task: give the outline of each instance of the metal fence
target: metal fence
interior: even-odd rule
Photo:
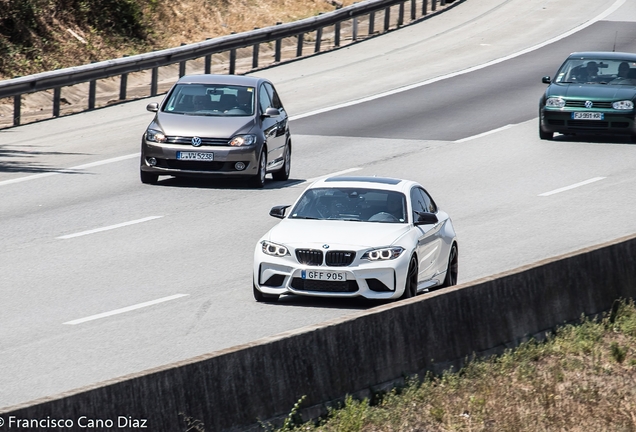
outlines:
[[[177,64],[179,77],[186,74],[186,62],[203,59],[202,73],[212,73],[212,55],[223,54],[225,63],[224,73],[236,74],[239,62],[247,63],[247,72],[291,60],[282,57],[285,51],[293,55],[292,59],[332,49],[398,28],[404,25],[419,21],[432,14],[439,12],[456,0],[369,0],[334,11],[298,21],[216,38],[174,48],[115,59],[0,81],[0,98],[13,98],[13,108],[12,123],[3,126],[17,126],[24,123],[22,101],[26,95],[45,91],[52,94],[48,97],[52,104],[51,114],[47,118],[61,116],[62,88],[87,83],[88,100],[84,106],[74,108],[73,112],[96,109],[97,80],[119,77],[119,92],[117,102],[155,95],[159,94],[159,68]],[[146,94],[130,98],[128,75],[141,71],[150,71],[150,86]],[[273,62],[263,66],[262,45],[270,49]],[[39,116],[34,116],[33,120],[41,119],[43,108],[39,107]]]

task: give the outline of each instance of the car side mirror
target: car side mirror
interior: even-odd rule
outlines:
[[[275,108],[269,107],[269,109],[268,107],[263,115],[265,117],[277,117],[280,115],[280,111],[279,110]]]
[[[159,104],[155,102],[148,104],[146,108],[148,110],[146,111],[154,112],[158,112],[159,108]]]
[[[271,209],[269,214],[274,217],[282,219],[285,218],[286,209],[291,206],[289,205],[278,205],[280,206],[275,206]]]
[[[435,224],[439,221],[437,217],[434,213],[422,212],[417,212],[416,210],[415,215],[416,213],[417,217],[415,221],[415,225],[422,225]]]
[[[545,76],[543,77],[542,78],[542,83],[547,84],[551,84],[551,77],[549,76]]]

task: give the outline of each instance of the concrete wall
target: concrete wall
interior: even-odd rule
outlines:
[[[350,393],[363,391],[413,373],[434,370],[459,362],[471,354],[496,352],[566,322],[577,321],[582,314],[593,315],[610,309],[615,299],[636,297],[636,236],[630,236],[592,248],[544,261],[509,272],[406,301],[389,304],[315,326],[289,332],[230,349],[105,383],[47,400],[41,400],[0,413],[5,422],[4,431],[10,416],[22,419],[66,418],[74,420],[75,427],[62,430],[87,430],[77,426],[78,417],[113,420],[115,427],[97,430],[137,430],[129,427],[117,428],[118,416],[146,419],[146,431],[184,431],[203,422],[205,431],[244,430],[258,421],[286,415],[301,396],[308,395],[303,406],[316,407]]]

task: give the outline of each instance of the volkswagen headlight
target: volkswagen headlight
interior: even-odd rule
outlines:
[[[148,141],[161,143],[166,142],[167,139],[164,133],[160,131],[152,129],[148,129],[146,132],[146,140]]]
[[[245,135],[238,135],[231,139],[229,143],[230,146],[247,146],[255,144],[257,142],[257,138],[256,135],[251,134],[247,134]]]
[[[634,103],[630,100],[623,100],[621,101],[617,101],[612,103],[612,107],[617,110],[630,110],[634,108]]]
[[[398,258],[405,249],[401,247],[388,247],[384,248],[373,249],[368,251],[362,256],[363,259],[367,259],[371,261],[386,260],[390,260]]]
[[[555,108],[561,108],[565,107],[566,103],[566,101],[560,97],[548,97],[546,101],[546,107]]]
[[[268,255],[280,257],[284,256],[289,255],[289,251],[286,247],[272,242],[266,241],[262,241],[262,252]]]

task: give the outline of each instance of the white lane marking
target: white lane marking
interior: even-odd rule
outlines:
[[[60,171],[43,173],[39,174],[2,181],[0,181],[0,186],[22,182],[51,176],[55,175],[64,174],[75,173],[74,171],[112,163],[137,157],[140,157],[140,153],[137,153],[108,159],[86,164],[64,169]]]
[[[57,237],[57,239],[68,239],[82,236],[100,232],[114,229],[131,225],[145,222],[163,217],[164,216],[152,216],[140,219],[122,223],[104,227],[85,231],[67,235]]]
[[[130,306],[94,315],[62,323],[68,325],[75,325],[90,321],[99,319],[123,313],[142,308],[173,300],[190,295],[188,294],[176,294],[174,295]]]
[[[359,104],[407,91],[443,80],[472,72],[515,58],[541,48],[558,41],[586,28],[609,15],[615,11],[627,1],[625,0],[617,0],[611,7],[602,13],[588,21],[560,35],[541,43],[517,52],[485,63],[462,70],[437,77],[384,92],[355,100],[293,116],[289,118],[290,121],[300,119],[334,110]]]
[[[355,168],[351,168],[336,172],[325,175],[320,176],[308,179],[301,182],[299,183],[308,183],[306,182],[312,183],[315,181],[326,178],[340,175],[356,171],[363,169],[359,167],[353,167]]]
[[[582,186],[595,182],[605,179],[607,177],[596,177],[591,179],[581,182],[568,186],[540,194],[537,196],[548,196],[562,192]]]
[[[508,125],[491,130],[483,133],[464,138],[454,141],[456,143],[460,143],[468,141],[492,134],[514,127],[516,125],[510,124],[508,124]]]

